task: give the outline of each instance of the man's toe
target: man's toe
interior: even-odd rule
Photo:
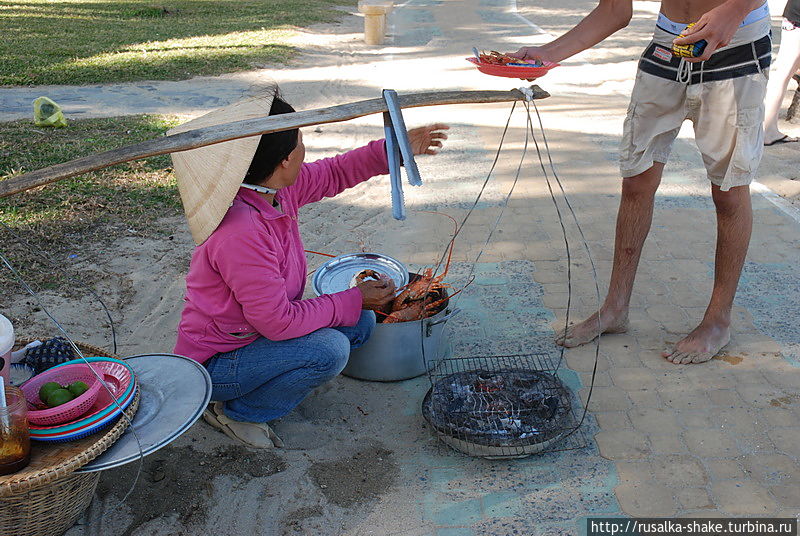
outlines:
[[[561,345],[567,348],[571,348],[575,347],[579,345],[575,338],[573,337],[566,337]]]
[[[559,345],[564,345],[564,344],[566,340],[569,336],[569,332],[566,328],[565,330],[562,330],[557,333],[555,339],[555,343]]]
[[[667,360],[671,362],[676,364],[680,364],[683,358],[686,354],[682,352],[675,350],[671,355],[667,356]]]
[[[709,361],[714,356],[710,353],[697,353],[699,354],[694,354],[691,363],[696,364],[703,363]]]

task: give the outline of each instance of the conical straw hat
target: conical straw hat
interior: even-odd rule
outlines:
[[[196,244],[202,244],[219,225],[230,206],[250,165],[259,143],[261,136],[251,136],[172,154],[173,166],[181,199],[192,236]],[[278,86],[272,85],[253,96],[213,111],[169,130],[168,135],[206,127],[269,115],[273,100]]]

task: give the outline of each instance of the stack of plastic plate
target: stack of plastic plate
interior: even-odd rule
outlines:
[[[31,440],[50,442],[65,442],[84,438],[112,424],[119,418],[121,414],[133,401],[138,388],[133,371],[125,362],[111,358],[103,357],[86,358],[91,367],[103,379],[104,385],[101,389],[96,401],[89,411],[77,419],[55,426],[45,426],[29,425]],[[84,360],[74,360],[57,366],[60,367],[76,363],[84,363]]]

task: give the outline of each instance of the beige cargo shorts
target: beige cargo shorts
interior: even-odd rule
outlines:
[[[763,152],[764,100],[770,60],[771,45],[769,18],[739,29],[730,45],[715,52],[709,60],[701,63],[690,63],[671,54],[671,43],[676,36],[658,27],[650,44],[641,57],[624,127],[620,150],[620,169],[623,177],[631,177],[646,171],[656,162],[666,163],[681,126],[688,118],[693,124],[696,144],[702,156],[709,180],[723,191],[751,183],[755,177]]]

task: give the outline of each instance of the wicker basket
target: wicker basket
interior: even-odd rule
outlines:
[[[99,480],[100,472],[93,473],[73,473],[49,484],[20,495],[0,499],[0,534],[11,536],[60,535],[70,528],[90,503]]]
[[[100,472],[82,473],[74,472],[109,448],[122,434],[138,408],[140,396],[137,394],[131,405],[124,411],[128,419],[122,418],[112,427],[87,438],[66,444],[37,445],[30,467],[14,474],[0,477],[0,536],[53,536],[62,534],[73,525],[80,515],[90,504],[100,477]],[[91,345],[77,343],[78,347],[87,355],[116,358],[116,356]],[[18,340],[23,345],[30,341]]]

